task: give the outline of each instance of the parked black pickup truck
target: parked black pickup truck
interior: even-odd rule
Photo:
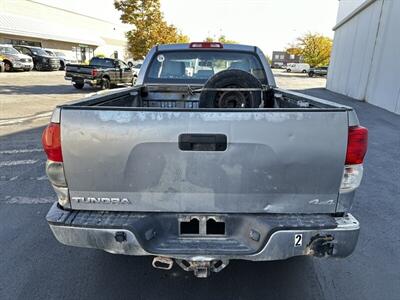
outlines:
[[[117,59],[94,57],[90,60],[89,65],[79,64],[66,64],[66,72],[65,79],[72,81],[74,87],[81,90],[85,84],[89,84],[91,86],[99,86],[103,89],[108,89],[119,84],[125,84],[129,83],[133,85],[136,78],[133,73],[131,68],[124,62]]]

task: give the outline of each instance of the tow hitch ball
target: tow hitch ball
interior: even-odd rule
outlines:
[[[211,272],[218,272],[225,268],[229,264],[229,260],[198,261],[192,261],[176,259],[176,263],[185,271],[192,271],[196,277],[201,278],[205,278],[209,277]],[[163,257],[155,257],[152,263],[153,267],[165,270],[170,270],[173,265],[173,261],[171,258]]]

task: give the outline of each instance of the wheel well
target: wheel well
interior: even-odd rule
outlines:
[[[104,79],[108,79],[110,82],[110,77],[107,75],[105,75],[101,78]]]
[[[12,62],[7,59],[5,59],[4,58],[3,63],[8,63],[12,66],[13,65]]]

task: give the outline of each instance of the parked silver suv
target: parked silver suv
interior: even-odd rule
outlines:
[[[33,69],[33,61],[31,57],[27,55],[21,53],[17,50],[11,45],[1,45],[0,43],[0,54],[3,58],[3,60],[5,71],[20,70],[22,70],[29,71]]]

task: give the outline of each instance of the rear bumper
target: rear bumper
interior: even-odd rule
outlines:
[[[79,82],[83,82],[83,83],[91,85],[91,86],[95,86],[100,84],[100,80],[95,79],[81,78],[77,77],[65,76],[64,79],[70,81],[74,82],[72,83]]]
[[[351,214],[338,218],[327,215],[228,214],[216,216],[226,222],[226,235],[220,236],[179,236],[178,218],[182,215],[169,213],[136,213],[116,212],[66,211],[54,204],[50,210],[46,218],[57,240],[63,244],[73,246],[101,249],[110,253],[130,255],[149,255],[162,256],[180,259],[194,260],[237,259],[260,261],[280,260],[303,255],[345,257],[351,254],[354,250],[358,239],[359,229],[359,223]],[[303,241],[299,244],[295,245],[297,235],[301,235]]]

